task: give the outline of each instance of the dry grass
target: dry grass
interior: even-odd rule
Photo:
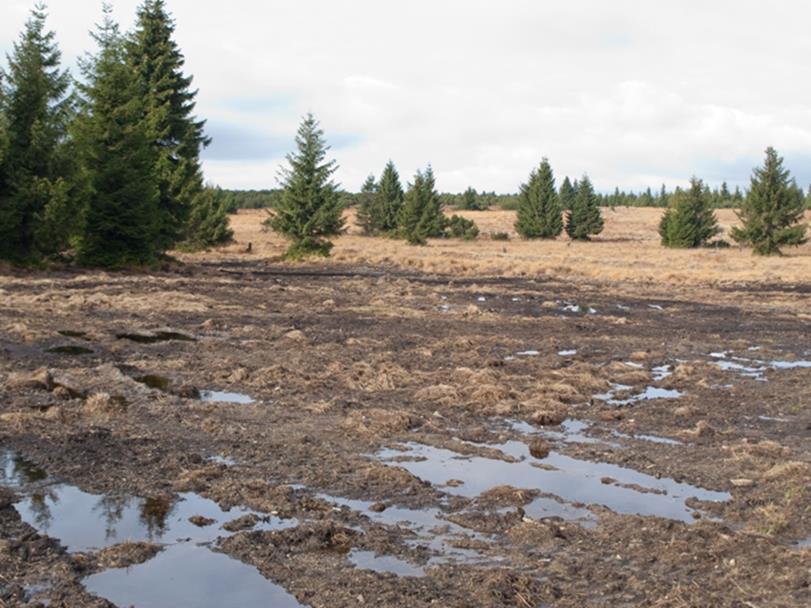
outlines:
[[[432,240],[427,247],[415,247],[398,240],[361,236],[352,211],[347,212],[349,231],[335,241],[333,257],[336,262],[357,265],[385,265],[428,272],[473,276],[545,276],[583,278],[595,280],[644,282],[649,283],[718,285],[744,281],[771,282],[807,282],[811,268],[811,245],[787,249],[785,257],[767,258],[753,256],[748,249],[733,247],[729,249],[670,250],[660,246],[657,227],[662,210],[653,208],[617,208],[616,210],[604,209],[606,227],[603,234],[588,243],[572,243],[562,237],[552,241],[525,241],[516,237],[513,227],[515,212],[498,210],[461,213],[476,220],[483,235],[478,241]],[[244,210],[231,217],[237,243],[204,256],[215,259],[243,254],[248,242],[252,243],[252,257],[276,258],[284,252],[286,244],[282,238],[262,227],[265,210]],[[737,219],[733,210],[718,210],[717,215],[726,235]],[[489,235],[494,232],[509,232],[511,241],[491,241]]]

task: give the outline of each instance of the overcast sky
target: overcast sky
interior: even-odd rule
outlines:
[[[205,153],[205,178],[226,188],[275,187],[278,167],[289,150],[301,115],[311,110],[321,122],[340,168],[337,177],[346,189],[356,190],[370,171],[379,174],[386,161],[393,158],[405,182],[417,169],[431,162],[441,191],[459,191],[471,185],[480,190],[513,192],[543,156],[548,157],[559,179],[588,172],[599,190],[683,185],[693,173],[712,183],[748,184],[751,168],[762,160],[764,147],[774,145],[804,188],[811,182],[811,3],[803,0],[610,0],[409,0],[230,0],[226,2],[167,0],[178,25],[176,35],[199,90],[198,109],[215,141]],[[87,32],[99,19],[101,3],[94,0],[50,0],[50,21],[69,66],[92,45]],[[5,0],[0,5],[0,49],[8,53],[34,3]],[[130,29],[138,0],[117,0],[113,11],[124,29]]]

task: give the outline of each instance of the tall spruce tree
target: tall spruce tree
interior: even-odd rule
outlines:
[[[338,187],[331,179],[338,166],[334,160],[325,161],[328,148],[324,140],[319,124],[312,114],[308,114],[301,123],[296,138],[297,153],[287,155],[289,166],[282,169],[281,174],[282,196],[266,223],[275,230],[293,241],[285,255],[290,259],[296,259],[310,255],[328,256],[333,244],[324,237],[339,235],[343,230],[344,224]]]
[[[559,194],[560,207],[563,211],[567,211],[572,208],[576,194],[576,190],[567,176],[564,180],[560,187]]]
[[[163,0],[146,0],[138,9],[135,30],[127,44],[127,54],[133,69],[137,75],[150,130],[149,137],[155,152],[155,173],[159,189],[157,245],[160,250],[169,249],[181,239],[194,240],[194,235],[188,233],[184,226],[196,198],[203,188],[203,180],[199,157],[202,149],[211,142],[204,133],[205,122],[194,117],[196,91],[191,89],[192,77],[183,74],[185,60],[173,37],[175,26]],[[207,207],[203,201],[201,209]]]
[[[567,215],[566,232],[572,240],[589,240],[590,236],[600,234],[605,226],[593,187],[587,175],[582,178],[577,184],[577,194],[571,210]]]
[[[2,104],[5,117],[5,167],[0,182],[0,257],[17,261],[31,260],[59,248],[66,236],[59,223],[69,202],[65,157],[60,153],[66,137],[67,127],[73,113],[73,97],[68,93],[71,80],[69,72],[60,70],[61,54],[54,40],[54,33],[46,29],[47,14],[45,4],[37,4],[8,60],[8,71],[0,78],[3,87]]]
[[[770,147],[766,149],[766,158],[763,166],[754,170],[749,191],[738,214],[744,226],[732,228],[731,237],[738,242],[751,245],[755,254],[763,255],[781,254],[780,246],[796,246],[807,242],[806,235],[807,225],[801,223],[804,216],[805,205],[799,189],[790,177],[789,171],[783,168],[783,161],[774,148]]]
[[[357,222],[362,228],[364,233],[368,235],[377,233],[380,229],[379,225],[381,212],[378,207],[376,194],[377,190],[377,185],[374,174],[370,174],[362,186],[359,196],[359,202],[357,216]]]
[[[228,215],[232,204],[231,198],[221,189],[217,187],[207,187],[196,196],[191,208],[186,228],[187,238],[183,245],[190,250],[201,250],[230,242],[233,238],[233,232],[230,228]]]
[[[440,200],[435,188],[435,177],[430,164],[425,171],[417,171],[416,175],[405,196],[399,223],[401,235],[411,244],[418,245],[425,245],[428,238],[436,238],[444,236],[446,221],[442,212]]]
[[[561,204],[556,190],[553,172],[548,160],[544,158],[539,167],[531,172],[528,182],[522,185],[519,194],[519,202],[515,227],[518,234],[525,238],[555,238],[563,231],[563,222]]]
[[[155,236],[158,195],[155,176],[155,150],[150,144],[148,118],[145,113],[139,83],[126,59],[124,43],[117,26],[111,19],[109,6],[105,6],[104,21],[93,36],[99,47],[98,53],[82,63],[86,82],[82,87],[83,109],[76,121],[73,129],[85,184],[85,220],[78,251],[78,261],[84,265],[116,268],[153,263],[158,255]]]
[[[674,198],[672,205],[665,211],[660,222],[659,231],[663,245],[674,248],[692,248],[704,245],[721,231],[711,206],[710,198],[702,181],[694,176],[690,183],[690,188],[685,192],[679,192]]]
[[[404,194],[399,175],[393,161],[389,160],[385,167],[381,176],[376,195],[377,203],[376,207],[380,213],[379,228],[380,232],[390,234],[397,230],[400,214],[403,206]]]

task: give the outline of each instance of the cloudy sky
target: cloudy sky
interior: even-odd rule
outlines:
[[[441,191],[459,191],[471,185],[480,190],[513,192],[542,157],[548,156],[558,176],[589,174],[599,190],[683,185],[693,173],[712,183],[747,184],[752,167],[760,162],[766,145],[775,145],[802,186],[811,184],[811,79],[809,75],[811,4],[803,0],[610,0],[409,0],[230,0],[226,2],[167,0],[177,22],[177,37],[199,90],[198,109],[215,141],[205,154],[206,179],[224,187],[245,188],[275,187],[278,168],[290,146],[301,116],[311,110],[320,120],[340,166],[338,178],[346,189],[358,189],[366,174],[379,172],[390,157],[406,179],[431,162]],[[69,65],[92,46],[87,32],[100,15],[100,2],[85,0],[50,0],[51,23]],[[5,0],[0,7],[0,49],[8,53],[33,3]],[[116,0],[113,9],[123,28],[129,29],[138,0]]]

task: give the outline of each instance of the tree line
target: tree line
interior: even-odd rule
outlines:
[[[102,21],[92,34],[97,49],[80,60],[80,80],[61,68],[61,54],[52,31],[47,29],[46,5],[37,4],[7,59],[7,69],[0,71],[0,258],[27,265],[70,254],[81,265],[111,267],[149,265],[159,260],[166,250],[176,247],[199,249],[230,240],[226,199],[221,191],[204,186],[199,154],[210,142],[204,131],[204,122],[194,116],[196,91],[191,89],[192,78],[183,73],[184,58],[174,39],[174,24],[162,0],[146,0],[138,7],[134,31],[123,35],[112,18],[109,5],[104,5]]]
[[[288,155],[278,198],[269,211],[268,226],[292,241],[286,255],[290,259],[314,254],[328,256],[332,246],[328,238],[343,233],[345,223],[339,188],[332,178],[337,168],[336,160],[327,160],[328,147],[319,124],[312,114],[308,114],[300,125],[296,139],[296,152]],[[357,220],[365,234],[402,238],[415,245],[425,244],[428,238],[454,237],[468,239],[476,238],[480,231],[473,220],[455,215],[449,218],[444,214],[442,197],[437,193],[434,172],[430,165],[417,172],[404,189],[394,162],[389,160],[378,179],[370,174],[354,201],[357,206]],[[599,198],[587,174],[573,183],[567,176],[558,188],[551,165],[545,157],[536,169],[532,170],[516,196],[516,232],[525,239],[555,239],[565,231],[570,239],[584,241],[602,232],[604,225]],[[807,227],[803,222],[806,200],[775,150],[769,146],[763,166],[755,169],[746,196],[741,196],[738,214],[743,226],[733,228],[731,235],[736,242],[750,245],[757,254],[769,255],[782,253],[780,247],[805,244]],[[713,193],[699,178],[693,177],[687,190],[678,189],[670,196],[658,228],[663,246],[678,248],[729,245],[722,241],[712,241],[720,232],[714,209]],[[481,210],[476,191],[470,188],[462,195],[462,209]]]

